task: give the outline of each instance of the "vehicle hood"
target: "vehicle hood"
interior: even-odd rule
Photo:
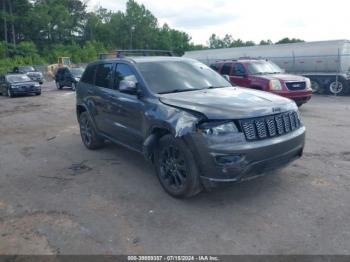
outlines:
[[[256,117],[274,114],[291,110],[298,110],[295,104],[292,100],[266,92],[237,87],[229,87],[225,88],[210,89],[158,95],[161,102],[167,105],[185,109],[198,112],[204,115],[209,119],[239,119]]]
[[[305,81],[305,77],[296,75],[289,74],[285,74],[281,73],[282,74],[274,74],[258,75],[258,77],[260,77],[264,78],[268,80],[279,79],[277,80],[288,81],[297,81],[297,82],[301,81]]]
[[[29,76],[40,77],[44,75],[40,72],[28,72],[27,75]]]

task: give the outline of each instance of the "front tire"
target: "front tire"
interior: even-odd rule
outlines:
[[[80,132],[83,143],[88,149],[92,150],[97,149],[103,146],[104,145],[104,141],[98,135],[95,129],[87,112],[82,112],[79,118],[79,120]]]
[[[7,91],[7,96],[11,98],[15,97],[14,96],[14,95],[10,88],[8,88]]]
[[[299,108],[305,103],[302,102],[296,102],[296,104]]]
[[[321,86],[319,82],[315,80],[311,80],[311,84],[312,92],[315,93],[321,93]]]
[[[165,135],[160,139],[158,148],[156,149],[155,156],[155,161],[158,178],[164,190],[173,197],[178,198],[186,198],[191,197],[201,192],[202,188],[198,169],[192,154],[182,140],[174,138],[172,135]]]

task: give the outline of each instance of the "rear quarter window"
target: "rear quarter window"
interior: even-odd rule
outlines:
[[[88,66],[85,71],[81,79],[81,82],[94,85],[94,79],[97,66],[98,65],[90,65],[92,66]]]

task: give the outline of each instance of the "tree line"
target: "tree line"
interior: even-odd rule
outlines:
[[[267,40],[262,40],[257,44],[253,41],[244,41],[238,38],[239,39],[234,39],[231,34],[227,34],[222,38],[221,38],[215,34],[212,34],[209,39],[208,43],[208,47],[211,48],[224,48],[243,47],[247,46],[264,45],[283,44],[292,43],[303,42],[305,41],[300,39],[294,38],[289,38],[287,37],[280,40],[274,43],[269,39]]]
[[[159,25],[157,18],[142,4],[138,3],[134,0],[129,0],[126,4],[125,12],[119,11],[114,12],[101,7],[93,11],[89,11],[85,1],[79,0],[0,0],[0,72],[16,64],[31,64],[54,63],[59,56],[70,56],[75,63],[86,62],[96,59],[99,53],[117,49],[160,49],[173,50],[176,54],[181,55],[186,51],[191,50],[210,48],[218,48],[255,45],[252,41],[245,42],[239,39],[235,40],[230,34],[222,38],[213,34],[208,41],[208,45],[196,45],[191,42],[191,37],[185,32],[171,28],[168,24]],[[282,41],[293,42],[303,40],[286,38]],[[260,42],[260,44],[273,44],[270,40]]]

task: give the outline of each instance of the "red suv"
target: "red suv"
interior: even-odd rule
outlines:
[[[292,99],[299,106],[300,106],[310,100],[312,93],[311,84],[308,78],[301,76],[286,74],[284,71],[271,61],[250,59],[241,59],[239,60],[229,60],[219,61],[211,65],[210,67],[219,73],[228,77],[232,83],[242,87],[246,87],[270,92]]]

